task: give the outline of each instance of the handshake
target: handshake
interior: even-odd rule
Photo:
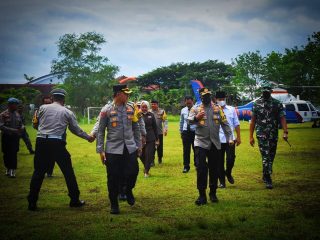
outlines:
[[[88,142],[92,143],[93,142],[95,141],[96,137],[94,134],[90,133],[89,135],[88,133],[89,138],[87,138]]]

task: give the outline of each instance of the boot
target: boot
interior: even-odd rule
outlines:
[[[216,190],[210,189],[209,196],[211,202],[213,203],[217,203],[218,201],[218,199],[216,195]]]
[[[118,201],[116,198],[114,200],[110,200],[111,204],[111,208],[110,213],[113,214],[118,214],[120,213]]]
[[[131,206],[133,206],[135,203],[135,198],[132,192],[132,189],[128,190],[127,190],[126,196],[127,194],[127,203]]]
[[[207,204],[207,199],[206,195],[205,190],[199,190],[199,196],[197,200],[196,199],[195,204],[199,206]]]
[[[265,177],[266,183],[265,181],[266,185],[267,190],[268,189],[272,189],[273,188],[272,181],[270,174],[266,174]]]
[[[35,199],[33,199],[29,196],[27,197],[28,201],[28,210],[31,211],[37,211],[38,207],[37,209],[37,203],[36,205],[37,200]]]

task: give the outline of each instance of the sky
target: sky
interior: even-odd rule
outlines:
[[[239,55],[251,51],[259,50],[263,56],[273,51],[283,53],[285,49],[307,44],[307,38],[314,32],[320,31],[320,1],[316,0],[168,0],[57,0],[1,0],[0,8],[0,83],[26,83],[23,73],[37,78],[50,73],[52,60],[57,58],[57,40],[66,33],[82,33],[94,31],[103,35],[107,41],[102,47],[100,54],[107,57],[111,63],[120,67],[119,75],[138,76],[157,68],[179,62],[202,62],[210,59],[229,63]]]

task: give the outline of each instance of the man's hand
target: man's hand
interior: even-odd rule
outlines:
[[[157,148],[160,144],[160,143],[158,139],[155,143],[155,144]]]
[[[254,147],[255,141],[253,137],[250,137],[250,144],[253,148]]]
[[[168,136],[167,135],[168,130],[166,128],[163,132],[164,136]]]
[[[141,135],[143,136],[141,136],[141,141],[143,147],[146,143],[146,136]]]
[[[286,141],[288,141],[288,132],[284,132],[283,135],[283,139]]]
[[[241,143],[241,138],[237,136],[236,141],[236,146],[239,146]]]
[[[139,158],[142,154],[142,148],[138,148],[137,153],[137,154]]]
[[[92,143],[93,142],[94,142],[96,137],[94,135],[90,134],[87,135],[89,135],[88,142]]]
[[[198,121],[202,119],[205,115],[205,112],[204,111],[200,111],[196,116],[196,118]]]
[[[105,152],[101,152],[100,154],[100,158],[103,165],[106,165],[106,162],[107,160]]]
[[[235,143],[234,142],[233,140],[229,140],[229,146],[231,146]]]

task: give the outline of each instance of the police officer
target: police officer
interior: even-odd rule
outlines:
[[[30,154],[34,154],[35,153],[32,147],[31,141],[28,133],[26,130],[26,128],[24,128],[23,133],[22,131],[21,137],[25,144]],[[18,112],[20,115],[22,119],[23,125],[25,125],[25,119],[23,115],[23,113],[24,107],[22,103],[21,102],[18,106]]]
[[[273,188],[271,175],[272,173],[272,167],[276,152],[278,137],[278,127],[280,122],[283,129],[283,138],[286,142],[288,138],[287,122],[286,124],[285,112],[283,106],[281,102],[271,97],[272,87],[268,82],[265,82],[261,85],[262,95],[259,99],[254,102],[252,112],[252,116],[250,126],[250,143],[253,147],[255,142],[253,135],[255,128],[256,130],[256,135],[258,142],[259,149],[262,157],[263,173],[263,181],[265,182],[267,190]]]
[[[135,186],[139,170],[137,158],[137,150],[141,153],[141,138],[140,129],[137,116],[135,114],[135,109],[134,105],[128,102],[128,96],[132,91],[125,85],[115,85],[113,88],[113,102],[104,106],[101,111],[99,117],[100,117],[97,135],[97,153],[99,153],[102,163],[106,165],[107,173],[107,183],[109,195],[109,199],[111,204],[111,214],[118,214],[120,213],[118,201],[119,188],[122,183],[122,178],[125,181],[127,202],[131,206],[135,204],[135,199],[132,190]],[[105,137],[105,129],[107,129],[106,143],[104,147]]]
[[[218,202],[218,199],[216,195],[218,176],[218,169],[219,151],[221,147],[219,136],[219,128],[221,126],[225,133],[227,141],[231,144],[233,144],[232,133],[222,109],[217,105],[211,102],[211,92],[206,88],[201,88],[199,91],[202,102],[200,105],[195,105],[190,111],[188,119],[190,123],[196,123],[195,141],[194,142],[196,158],[197,180],[197,186],[199,193],[199,197],[194,203],[199,206],[207,203],[206,191],[208,179],[208,171],[209,173],[209,184],[210,190],[209,195],[211,202]]]
[[[183,169],[183,173],[185,173],[189,172],[190,168],[190,158],[191,146],[194,152],[194,145],[195,131],[196,125],[192,124],[189,124],[188,120],[188,116],[190,111],[194,104],[193,102],[193,98],[190,96],[186,96],[185,99],[185,104],[186,106],[181,110],[180,117],[180,126],[179,128],[183,145],[183,163],[184,167]]]
[[[17,99],[12,97],[7,100],[8,107],[5,111],[0,114],[0,124],[1,136],[2,148],[4,164],[6,168],[5,175],[15,179],[15,172],[17,168],[17,154],[19,150],[19,140],[23,131],[24,131],[24,127],[21,116],[17,110],[18,105],[20,101]]]
[[[163,135],[166,136],[168,131],[168,122],[166,113],[164,109],[159,108],[159,102],[156,100],[152,100],[151,103],[151,111],[154,115],[156,119],[158,129],[158,133],[159,145],[156,149],[158,157],[158,163],[160,164],[162,163],[163,153]]]
[[[219,135],[221,144],[221,148],[219,164],[218,169],[219,167],[219,176],[220,188],[225,188],[226,184],[225,183],[225,177],[227,177],[229,183],[234,184],[234,179],[232,175],[232,170],[234,166],[235,160],[235,146],[239,146],[241,143],[240,128],[240,124],[235,108],[226,104],[226,93],[223,91],[217,91],[215,96],[216,102],[222,109],[226,117],[230,127],[232,131],[232,138],[236,144],[229,145],[226,141],[225,135],[222,128],[220,127]],[[226,170],[225,167],[225,155],[226,157]],[[236,137],[234,134],[234,129],[236,132]]]
[[[137,116],[140,130],[141,136],[141,141],[143,147],[146,143],[146,131],[145,124],[140,107],[141,106],[141,102],[133,103],[135,102],[128,102],[129,105],[134,106],[135,111],[133,115]],[[122,201],[126,201],[127,199],[125,192],[126,190],[125,181],[126,180],[122,179],[120,184],[119,191],[119,200]],[[97,120],[90,134],[95,139],[97,135],[99,125],[100,117],[98,116]]]
[[[39,109],[37,117],[38,126],[38,130],[36,142],[36,147],[34,161],[34,170],[30,185],[30,191],[28,197],[29,204],[28,209],[34,212],[37,208],[37,202],[40,189],[46,172],[53,161],[56,161],[64,176],[68,189],[70,200],[69,207],[81,207],[86,203],[79,199],[80,192],[79,191],[76,179],[72,166],[70,155],[66,148],[66,128],[68,127],[71,132],[76,135],[91,142],[95,140],[82,130],[78,125],[75,115],[68,109],[64,107],[66,91],[62,89],[55,89],[51,91],[53,98],[53,104],[42,105]]]

